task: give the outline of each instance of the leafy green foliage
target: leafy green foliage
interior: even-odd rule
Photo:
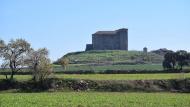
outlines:
[[[178,63],[179,67],[180,65],[180,70],[184,69],[183,68],[183,66],[188,65],[189,56],[188,55],[187,51],[181,50],[179,51],[177,51],[176,54],[176,59]]]
[[[175,69],[176,63],[176,58],[177,56],[175,52],[171,51],[169,52],[164,55],[164,59],[163,64],[164,69]]]
[[[172,51],[165,54],[163,64],[164,69],[173,69],[171,70],[177,69],[178,65],[181,71],[183,68],[183,66],[187,66],[189,62],[190,58],[189,60],[189,53],[188,55],[187,51],[181,50],[180,51],[174,52],[172,52]],[[177,62],[177,66],[176,68],[176,64]]]

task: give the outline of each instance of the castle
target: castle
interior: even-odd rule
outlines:
[[[93,34],[92,35],[92,44],[87,44],[86,47],[86,51],[91,50],[128,50],[128,29],[122,28],[123,29],[119,29],[114,31],[99,31]]]

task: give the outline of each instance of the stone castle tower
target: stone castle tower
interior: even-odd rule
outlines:
[[[128,50],[128,29],[122,28],[123,29],[119,29],[114,31],[99,31],[93,34],[92,35],[92,44],[87,44],[86,47],[86,51],[91,50]]]

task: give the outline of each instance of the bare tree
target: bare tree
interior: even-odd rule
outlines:
[[[37,51],[33,50],[32,49],[28,56],[29,59],[25,61],[25,62],[29,64],[29,68],[30,67],[33,74],[33,79],[36,81],[42,81],[49,76],[52,72],[52,67],[50,59],[48,57],[48,50],[45,48],[41,48],[43,49],[38,49]]]
[[[65,71],[69,63],[69,59],[68,58],[64,58],[62,59],[61,59],[60,63],[61,65],[64,69]]]
[[[4,41],[0,39],[0,57],[4,56],[3,55],[3,51],[5,47],[5,42]]]
[[[5,42],[4,41],[0,39],[0,58],[4,57],[3,56],[3,51],[5,47]],[[1,65],[1,70],[6,70],[4,68],[4,64]],[[7,80],[7,78],[8,78],[6,73],[5,75]]]
[[[27,51],[28,53],[30,49],[30,45],[26,40],[22,39],[15,39],[17,40],[12,40],[7,44],[5,44],[3,40],[0,40],[0,50],[1,54],[0,55],[3,59],[3,62],[2,67],[5,68],[10,68],[11,70],[11,74],[10,78],[12,81],[14,74],[15,76],[15,73],[21,70],[21,69],[24,65],[24,56],[25,58]]]

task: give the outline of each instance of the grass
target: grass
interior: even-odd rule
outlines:
[[[52,93],[1,93],[0,96],[0,107],[190,107],[190,96],[189,94],[169,93],[123,93],[95,92],[56,92]]]
[[[70,63],[100,63],[104,62],[119,63],[132,63],[140,61],[149,62],[162,62],[163,58],[164,57],[153,53],[144,54],[142,51],[131,51],[113,50],[103,50],[99,51],[95,50],[97,51],[91,51],[77,52],[69,53],[66,55],[64,56],[67,57],[70,61]]]
[[[162,64],[143,64],[127,65],[101,65],[103,66],[98,65],[100,66],[96,65],[96,66],[84,64],[69,64],[66,68],[66,70],[64,70],[64,69],[61,65],[57,65],[53,64],[53,71],[57,72],[72,71],[82,71],[80,70],[89,71],[102,72],[108,70],[131,70],[144,71],[142,70],[150,71],[159,70],[163,70]],[[7,69],[4,71],[1,69],[0,68],[0,73],[1,71],[3,72],[12,72],[8,69]],[[184,66],[184,68],[185,70],[190,69],[190,66]],[[29,70],[27,69],[23,69],[22,72],[29,72]]]
[[[107,70],[134,70],[141,71],[145,70],[150,71],[159,70],[163,70],[162,64],[143,64],[127,65],[111,65],[95,66],[83,64],[71,64],[67,66],[66,71],[76,71],[84,70],[89,71],[87,70],[95,71],[99,72]],[[54,71],[58,72],[62,72],[65,71],[60,65],[54,65]],[[184,68],[185,70],[190,69],[190,66],[184,66]]]
[[[62,78],[66,78],[79,79],[83,79],[98,80],[143,80],[158,79],[175,79],[190,78],[190,73],[183,74],[182,72],[182,74],[178,73],[171,73],[173,74],[169,73],[171,74],[85,74],[81,75],[79,74],[75,74],[67,75],[69,74],[63,75],[57,75],[57,77]]]
[[[31,79],[33,77],[30,75],[14,75],[14,79],[21,81],[25,81]],[[7,78],[3,75],[0,75],[0,79],[5,79]],[[10,78],[10,76],[7,77]]]
[[[113,70],[163,70],[163,68],[161,64],[144,64],[128,65],[110,65],[96,66],[84,64],[70,64],[66,67],[66,71],[73,71],[88,70],[98,71]],[[53,64],[53,70],[56,72],[61,72],[65,71],[61,65],[57,65]],[[0,69],[0,73],[1,71],[4,72],[11,72],[10,69],[8,69],[4,70]],[[24,71],[29,72],[28,69],[24,69],[21,71],[26,72]],[[187,68],[186,66],[185,69]]]
[[[162,74],[60,74],[55,75],[55,77],[67,79],[82,79],[99,80],[142,80],[159,79],[177,79],[186,78],[190,78],[190,73],[164,73]],[[15,75],[16,80],[22,81],[31,79],[31,75]],[[0,79],[5,79],[5,76],[1,75],[0,74]]]
[[[71,64],[68,66],[67,67],[66,71],[72,71],[87,70],[99,71],[112,70],[163,70],[163,68],[161,64],[145,64],[129,65],[110,65],[98,66],[82,65],[75,64]],[[64,71],[63,67],[57,65],[55,66],[54,67],[54,71],[58,72],[60,71]]]

